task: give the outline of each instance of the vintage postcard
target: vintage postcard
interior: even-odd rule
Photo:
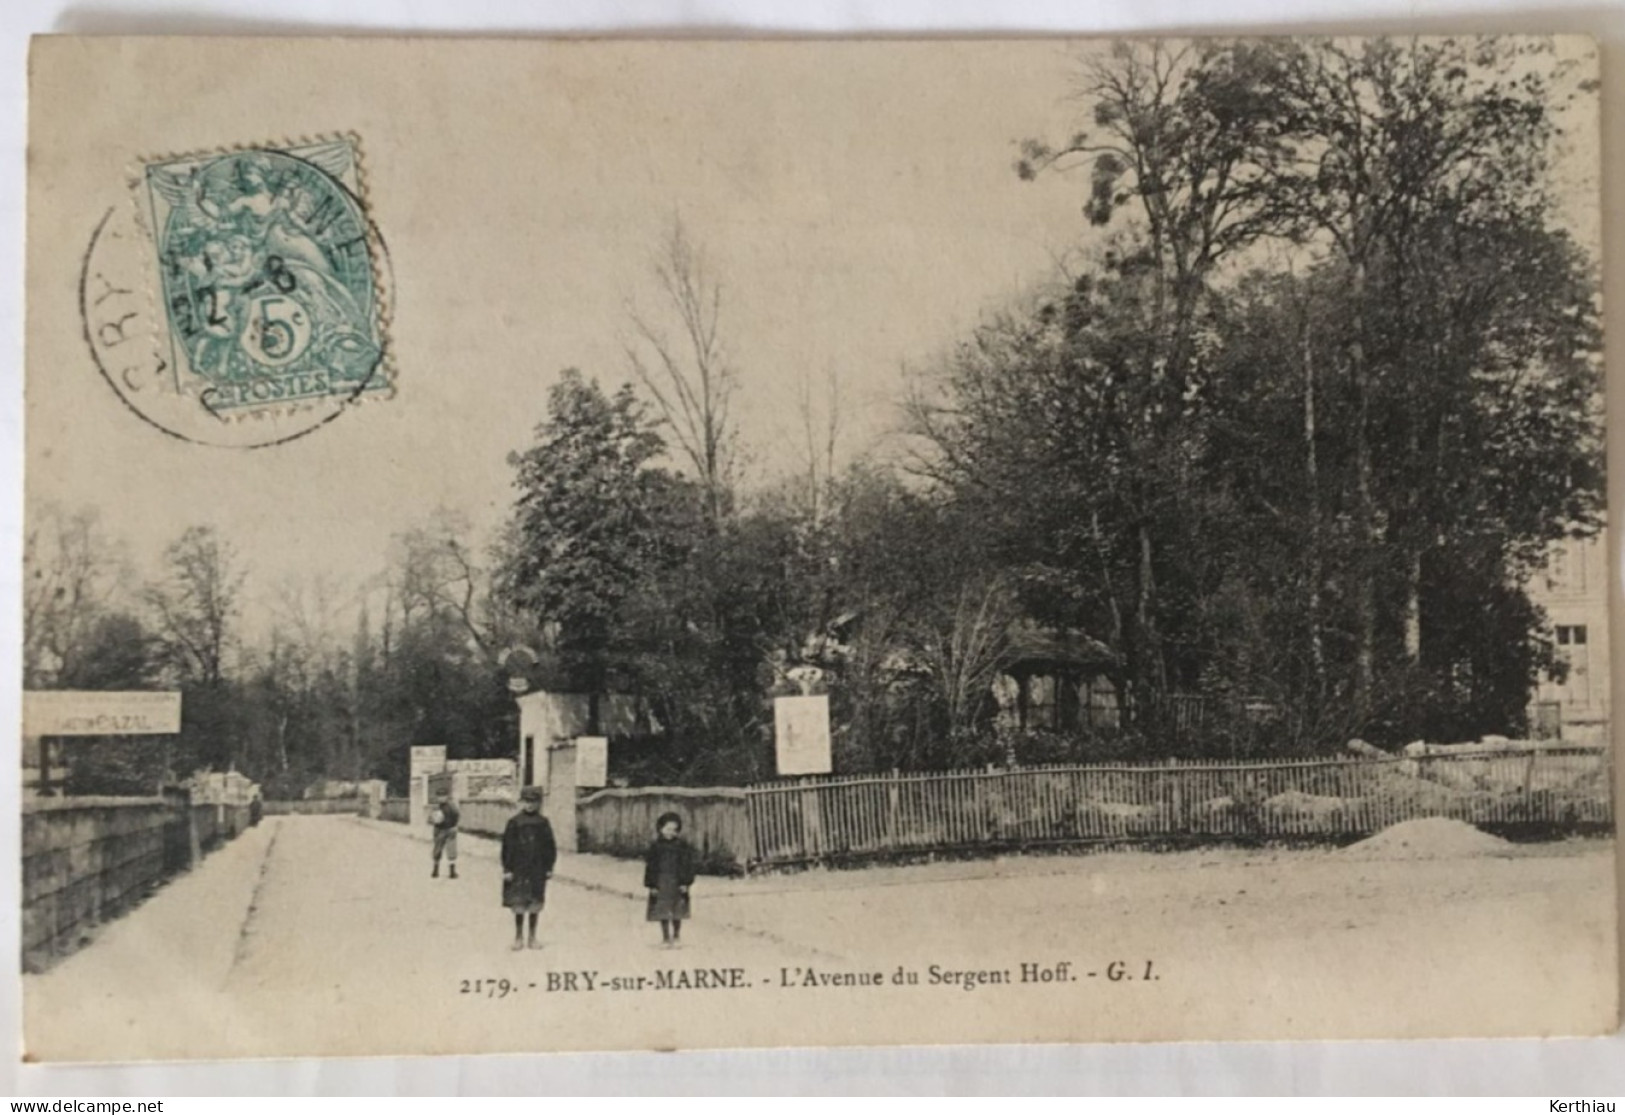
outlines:
[[[90,1061],[845,1045],[1603,1034],[1619,1025],[1601,278],[1598,51],[1587,38],[1458,38],[725,42],[45,37],[32,43],[27,214],[21,957],[28,1060]]]

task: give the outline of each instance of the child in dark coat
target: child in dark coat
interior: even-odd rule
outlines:
[[[536,787],[526,787],[521,794],[522,810],[507,822],[501,842],[501,861],[503,873],[503,902],[514,914],[516,931],[512,948],[518,950],[526,946],[524,930],[528,918],[528,947],[537,948],[537,921],[545,901],[546,883],[556,864],[557,848],[551,825],[540,813],[541,793]]]
[[[680,923],[689,917],[691,909],[689,890],[696,876],[696,856],[693,847],[681,837],[682,819],[678,814],[667,812],[657,820],[657,835],[646,853],[644,884],[649,891],[646,920],[661,922],[663,945],[676,948],[680,943]]]

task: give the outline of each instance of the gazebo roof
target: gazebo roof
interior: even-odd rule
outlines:
[[[1111,665],[1117,662],[1117,656],[1110,647],[1077,629],[1043,627],[1030,620],[1023,619],[1013,622],[1008,630],[1011,666],[1051,666],[1070,667]]]

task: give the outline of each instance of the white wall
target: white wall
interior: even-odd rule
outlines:
[[[1545,680],[1538,688],[1536,700],[1561,702],[1564,738],[1581,739],[1604,735],[1611,709],[1611,668],[1608,597],[1609,571],[1606,531],[1591,539],[1558,543],[1553,549],[1546,571],[1535,574],[1528,587],[1531,599],[1545,609],[1549,623],[1560,636],[1558,651],[1572,662],[1569,679],[1561,685]],[[1581,646],[1573,641],[1583,629],[1585,642]]]

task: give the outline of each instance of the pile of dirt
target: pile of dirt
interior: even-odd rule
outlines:
[[[1505,853],[1511,846],[1508,842],[1461,821],[1442,817],[1429,817],[1405,821],[1390,826],[1368,838],[1343,849],[1339,854],[1352,858],[1413,860],[1464,857]]]

